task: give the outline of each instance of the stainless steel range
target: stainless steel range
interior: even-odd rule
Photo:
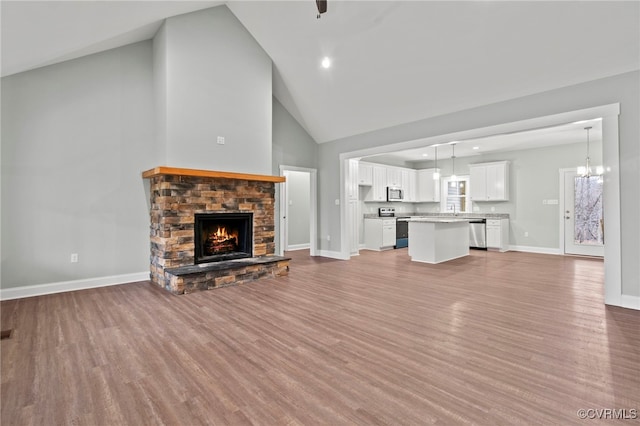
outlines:
[[[396,217],[395,212],[395,208],[389,207],[380,207],[378,210],[378,216],[388,218],[396,218],[396,243],[394,247],[395,249],[408,247],[408,223],[407,221],[408,217]]]

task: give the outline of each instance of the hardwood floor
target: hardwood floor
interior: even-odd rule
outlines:
[[[290,276],[176,297],[145,282],[1,302],[2,330],[13,329],[12,337],[1,341],[1,424],[6,425],[43,425],[246,424],[269,425],[292,424],[411,424],[585,424],[576,414],[579,409],[624,409],[627,418],[640,408],[640,312],[603,306],[603,262],[599,260],[546,255],[473,251],[471,256],[438,265],[411,263],[405,249],[381,253],[364,251],[350,262],[308,257],[306,252],[292,252]]]

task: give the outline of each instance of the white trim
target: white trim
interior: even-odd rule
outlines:
[[[340,171],[339,175],[340,189],[340,194],[339,196],[340,204],[339,208],[340,212],[340,244],[341,250],[339,259],[350,259],[350,231],[348,226],[348,207],[347,192],[346,187],[349,183],[350,176],[348,176],[349,170],[348,162],[352,157],[347,153],[341,153],[339,156],[339,163]]]
[[[149,281],[150,275],[148,271],[142,272],[102,277],[75,280],[18,287],[13,287],[0,289],[0,300],[9,300],[58,293],[110,286],[142,281]]]
[[[310,244],[306,243],[307,244],[302,244],[288,245],[287,247],[287,251],[294,251],[299,250],[310,249]]]
[[[319,250],[318,254],[319,256],[329,258],[341,260],[349,260],[351,256],[344,256],[344,253],[335,251],[327,250]]]
[[[572,168],[560,168],[559,171],[559,207],[558,211],[559,217],[559,249],[561,254],[564,254],[566,249],[565,244],[565,173],[576,170]]]
[[[603,203],[603,212],[605,234],[604,255],[604,282],[605,304],[621,306],[626,297],[622,293],[621,228],[620,166],[619,147],[619,126],[618,113],[605,115],[602,120],[603,160],[604,172]],[[607,141],[614,141],[617,143],[607,143]]]
[[[623,295],[622,294],[619,302],[620,303],[615,306],[619,306],[625,308],[636,310],[640,310],[640,296]]]
[[[341,159],[359,158],[379,154],[383,154],[401,150],[420,148],[436,144],[447,143],[453,140],[459,141],[503,134],[516,133],[529,130],[560,125],[577,121],[594,119],[614,116],[618,116],[620,112],[620,103],[611,104],[528,119],[451,133],[381,146],[366,148],[355,151],[340,154]],[[603,139],[604,137],[604,119],[603,121]]]
[[[509,248],[510,251],[526,252],[531,253],[545,254],[556,255],[563,255],[559,248],[538,247],[532,246],[510,245]]]
[[[311,256],[317,256],[318,252],[317,209],[317,169],[302,167],[284,165],[280,165],[279,168],[280,172],[280,176],[284,176],[284,171],[291,171],[306,172],[310,174],[310,248],[309,246]],[[279,255],[283,255],[282,227],[283,229],[282,207],[280,213],[280,217],[278,221],[280,228],[280,246],[277,251]]]

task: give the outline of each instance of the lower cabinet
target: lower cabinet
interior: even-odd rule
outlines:
[[[393,248],[396,243],[396,219],[388,219],[366,218],[364,221],[364,244],[366,249],[378,251]]]
[[[486,224],[486,238],[487,248],[503,252],[508,250],[509,244],[509,219],[487,219]]]

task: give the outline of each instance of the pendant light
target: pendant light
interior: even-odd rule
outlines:
[[[457,177],[455,174],[455,157],[456,159],[455,152],[455,143],[453,143],[452,146],[452,157],[451,155],[452,163],[452,174],[450,178],[451,183],[452,182],[456,182],[457,181]]]
[[[592,129],[593,128],[589,126],[584,128],[586,130],[587,134],[587,145],[586,166],[579,166],[577,169],[577,174],[581,176],[582,177],[590,177],[591,175],[590,158],[589,146],[590,140],[589,135],[590,129]]]
[[[437,144],[435,147],[435,163],[434,167],[433,178],[434,180],[438,180],[440,179],[440,175],[437,163]]]

